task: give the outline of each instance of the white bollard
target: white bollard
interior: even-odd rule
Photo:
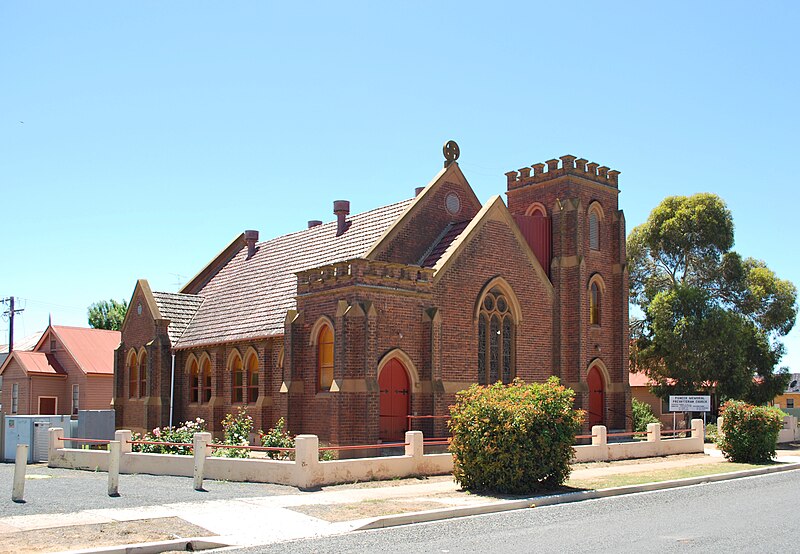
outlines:
[[[111,441],[108,445],[109,455],[108,478],[108,496],[115,497],[119,496],[118,488],[119,486],[119,471],[121,452],[121,445],[119,441]]]
[[[19,503],[24,503],[24,489],[26,468],[28,457],[28,450],[29,446],[25,444],[18,444],[16,451],[15,466],[13,482],[12,497],[12,501]]]
[[[194,434],[193,443],[194,467],[194,490],[203,492],[204,466],[207,454],[208,445],[211,441],[211,434],[207,432]]]

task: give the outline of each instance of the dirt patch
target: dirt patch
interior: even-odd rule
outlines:
[[[394,487],[414,484],[443,482],[444,481],[453,482],[453,477],[451,473],[446,475],[434,476],[411,477],[407,478],[386,480],[364,481],[334,485],[325,486],[321,488],[323,491],[346,490],[353,489]]]
[[[428,510],[447,507],[447,504],[433,501],[423,501],[415,499],[380,499],[376,500],[367,500],[359,502],[325,505],[302,505],[289,508],[306,515],[331,522],[349,521],[373,517]]]
[[[45,530],[39,529],[0,534],[0,554],[18,554],[54,552],[136,543],[214,535],[207,530],[176,517],[169,517],[84,525],[58,527]]]

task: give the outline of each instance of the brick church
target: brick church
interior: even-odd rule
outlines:
[[[223,416],[243,406],[259,428],[268,429],[282,416],[293,433],[312,433],[328,444],[364,444],[401,439],[411,416],[445,415],[458,392],[473,383],[509,382],[516,377],[539,382],[554,374],[577,393],[576,406],[588,411],[586,426],[602,423],[613,429],[629,428],[630,396],[628,384],[628,290],[624,216],[618,205],[618,172],[570,155],[507,173],[507,205],[499,195],[481,204],[457,163],[458,146],[453,141],[445,145],[445,167],[412,198],[354,215],[347,200],[333,202],[334,222],[309,221],[307,229],[261,242],[257,230],[244,231],[177,293],[152,291],[145,279],[137,281],[122,329],[122,341],[115,355],[115,403],[117,427],[141,430],[201,417],[218,434]],[[432,437],[446,434],[444,419],[411,419],[412,425]]]

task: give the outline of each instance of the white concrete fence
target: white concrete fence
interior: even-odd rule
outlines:
[[[132,453],[131,431],[122,430],[115,433],[115,441],[119,441],[120,451],[118,472],[124,474],[137,473],[193,477],[195,488],[200,490],[203,479],[273,483],[308,489],[330,484],[398,478],[423,475],[440,475],[452,472],[453,464],[451,454],[424,454],[423,436],[420,431],[408,431],[405,436],[405,454],[397,456],[319,461],[319,444],[317,435],[297,435],[295,442],[295,460],[211,457],[211,433],[196,433],[194,439],[194,455]],[[109,451],[64,448],[64,431],[60,428],[51,428],[50,435],[48,467],[109,471]]]
[[[115,442],[119,442],[119,454],[112,457],[110,451],[64,448],[64,429],[51,428],[50,435],[48,467],[109,471],[125,474],[137,473],[194,477],[194,488],[200,490],[204,479],[274,483],[308,489],[330,484],[398,478],[425,475],[441,475],[451,473],[454,467],[451,454],[425,454],[422,431],[408,431],[405,436],[405,450],[404,455],[327,461],[319,461],[319,444],[317,435],[300,435],[295,438],[295,460],[211,457],[211,433],[197,433],[194,437],[194,455],[132,453],[131,432],[123,430],[115,432]],[[703,421],[696,419],[692,421],[691,438],[662,439],[659,424],[650,424],[646,440],[621,443],[608,443],[606,427],[598,426],[592,427],[592,445],[575,446],[576,462],[604,461],[688,453],[703,453]],[[110,467],[112,459],[118,467]]]
[[[691,423],[691,430],[681,430],[682,433],[691,433],[691,437],[683,438],[670,438],[666,439],[662,436],[660,423],[648,423],[646,440],[616,443],[608,443],[606,426],[592,426],[592,445],[575,446],[575,462],[608,461],[691,453],[704,453],[704,427],[702,419],[693,419]]]

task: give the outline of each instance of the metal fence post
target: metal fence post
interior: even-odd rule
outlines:
[[[109,456],[108,477],[108,496],[115,497],[119,496],[118,488],[119,484],[119,471],[121,452],[121,445],[119,441],[112,441],[108,443]]]
[[[25,444],[18,444],[16,451],[15,466],[13,482],[12,497],[12,501],[19,503],[24,503],[24,489],[26,468],[28,457],[28,450],[29,446]]]

